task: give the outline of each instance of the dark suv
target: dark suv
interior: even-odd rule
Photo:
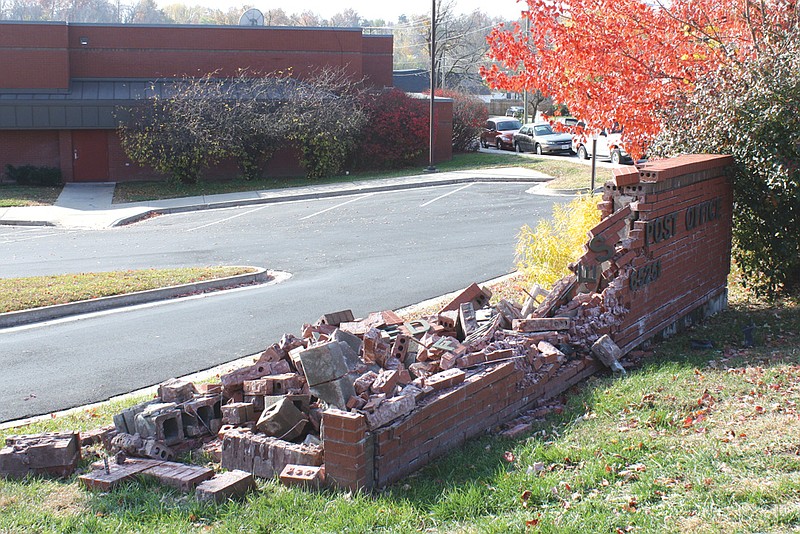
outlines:
[[[484,149],[491,145],[500,150],[504,148],[512,148],[514,135],[522,126],[519,120],[507,117],[492,117],[487,120],[486,125],[480,136],[480,144]]]

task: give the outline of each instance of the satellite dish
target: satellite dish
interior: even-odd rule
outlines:
[[[263,26],[265,21],[263,13],[259,10],[255,8],[251,8],[244,12],[241,16],[239,20],[239,26]]]

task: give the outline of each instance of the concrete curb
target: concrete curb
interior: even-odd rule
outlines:
[[[357,195],[366,193],[392,191],[468,183],[486,182],[509,183],[545,183],[553,178],[539,178],[507,177],[503,178],[485,177],[465,177],[434,181],[416,182],[358,187],[336,190],[284,195],[254,199],[246,199],[160,208],[152,208],[139,214],[121,218],[112,223],[112,227],[134,223],[153,216],[206,210],[267,204]]]
[[[0,329],[46,321],[74,315],[103,311],[111,309],[175,298],[189,294],[221,290],[229,287],[247,284],[264,284],[279,278],[283,278],[282,274],[262,268],[257,268],[257,272],[216,279],[114,296],[103,297],[95,299],[12,312],[0,313]]]

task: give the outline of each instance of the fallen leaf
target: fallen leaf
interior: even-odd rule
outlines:
[[[516,458],[513,452],[509,451],[505,451],[503,455],[503,459],[507,462],[509,463],[513,463],[514,462]]]

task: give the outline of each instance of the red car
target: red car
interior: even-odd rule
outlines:
[[[486,125],[480,136],[480,144],[484,149],[491,145],[500,150],[504,148],[512,149],[514,136],[522,126],[519,120],[509,117],[492,117],[487,120]]]

